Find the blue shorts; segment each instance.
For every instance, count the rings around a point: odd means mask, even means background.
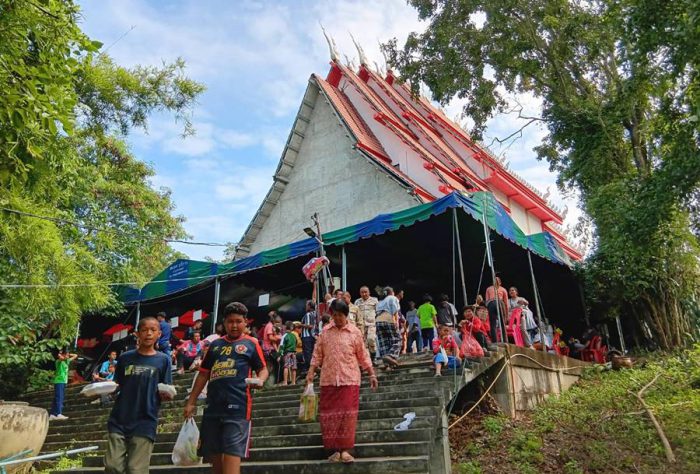
[[[212,456],[224,454],[241,458],[248,457],[250,444],[251,424],[250,420],[234,418],[220,417],[203,417],[200,429],[200,445],[199,454],[206,459]]]
[[[434,358],[434,362],[443,364],[447,363],[447,368],[449,369],[453,369],[459,367],[460,364],[454,356],[449,356],[447,357],[447,361],[444,360],[444,356],[440,353],[438,353]]]

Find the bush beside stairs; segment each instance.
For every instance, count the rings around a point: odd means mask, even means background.
[[[446,371],[440,379],[433,376],[432,359],[429,354],[403,356],[400,368],[390,372],[378,369],[379,389],[375,392],[370,391],[367,378],[363,376],[355,450],[356,462],[351,465],[329,464],[323,448],[319,423],[301,423],[297,421],[301,385],[269,388],[255,393],[252,418],[253,426],[250,457],[243,462],[243,474],[302,473],[447,473],[450,469],[445,408],[448,402],[463,387],[498,361],[500,355],[467,362],[466,370],[457,377]],[[103,453],[106,447],[106,422],[111,408],[90,404],[91,400],[79,395],[82,386],[67,387],[64,413],[70,419],[51,423],[42,453],[96,445],[100,448],[82,458],[82,467],[64,471],[54,470],[55,474],[103,472]],[[173,377],[178,393],[176,399],[161,406],[158,432],[153,452],[150,471],[195,474],[211,472],[208,464],[189,467],[172,466],[171,454],[182,420],[182,411],[194,373]],[[24,399],[32,405],[49,409],[53,391],[29,393]],[[393,429],[409,411],[418,415],[408,430],[397,432]],[[197,419],[199,425],[204,402],[200,402]]]

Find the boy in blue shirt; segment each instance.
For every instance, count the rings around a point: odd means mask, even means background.
[[[172,384],[171,365],[170,358],[155,349],[155,345],[161,333],[158,321],[152,317],[140,319],[137,330],[139,345],[137,350],[125,352],[118,359],[114,379],[119,386],[119,391],[108,421],[107,450],[105,456],[105,472],[112,474],[139,473],[147,474],[149,470],[150,458],[155,438],[161,400],[171,399],[166,395],[158,392],[158,383]]]
[[[245,334],[248,310],[242,303],[234,302],[226,306],[224,313],[225,336],[212,342],[204,359],[184,410],[186,420],[195,414],[197,397],[208,382],[207,406],[204,412],[200,433],[201,453],[205,459],[213,464],[213,473],[240,474],[241,458],[247,458],[251,426],[250,420],[252,408],[251,385],[246,384],[245,379],[252,377],[252,372],[256,371],[260,388],[268,377],[268,373],[263,352],[257,340]]]
[[[172,329],[170,325],[169,320],[165,312],[159,312],[156,317],[158,321],[160,331],[160,335],[157,342],[156,349],[164,353],[170,360],[171,354],[171,348],[170,341],[172,334]]]

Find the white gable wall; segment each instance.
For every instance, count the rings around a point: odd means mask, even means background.
[[[386,173],[370,162],[358,151],[353,149],[353,141],[322,94],[318,94],[293,170],[289,177],[289,182],[250,248],[250,255],[306,238],[302,228],[311,226],[311,214],[318,212],[322,231],[327,232],[366,221],[381,213],[393,212],[417,205],[421,202]]]

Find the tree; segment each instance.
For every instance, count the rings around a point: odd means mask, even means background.
[[[390,61],[416,89],[425,82],[437,100],[444,103],[456,96],[468,99],[464,112],[476,122],[471,134],[479,139],[490,116],[512,109],[507,99],[509,94],[530,93],[542,99],[542,116],[534,118],[545,125],[550,133],[536,151],[558,174],[558,185],[578,189],[581,203],[596,228],[594,251],[581,268],[589,303],[595,310],[632,319],[638,337],[652,338],[663,349],[677,346],[698,335],[697,320],[693,320],[699,294],[698,243],[689,229],[689,208],[700,184],[700,3],[689,0],[654,1],[650,0],[410,0],[422,19],[430,21],[425,33],[411,35],[400,49],[395,39],[384,46]]]
[[[14,365],[30,370],[47,357],[47,349],[55,348],[73,338],[80,315],[93,311],[121,311],[110,283],[146,281],[170,262],[174,254],[167,241],[185,237],[181,217],[174,217],[169,191],[152,189],[147,181],[155,171],[132,155],[124,139],[132,127],[146,127],[149,113],[159,110],[170,111],[184,123],[184,133],[192,132],[188,116],[196,98],[204,87],[186,77],[182,60],[156,68],[122,68],[99,50],[102,45],[83,34],[77,24],[79,9],[73,2],[60,0],[0,0],[0,82],[3,92],[0,96],[0,297],[0,372]]]

